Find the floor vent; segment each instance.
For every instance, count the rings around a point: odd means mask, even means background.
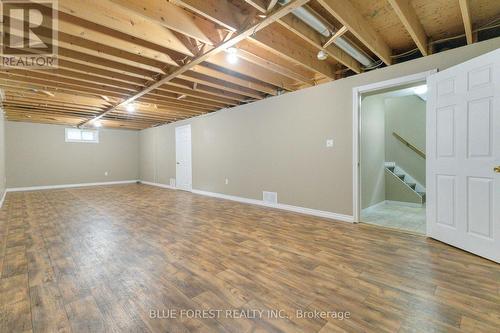
[[[263,191],[263,200],[265,203],[276,204],[278,203],[277,193],[275,192],[269,192]]]

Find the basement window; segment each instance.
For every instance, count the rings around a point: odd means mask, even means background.
[[[66,128],[65,131],[65,141],[68,142],[73,142],[94,143],[98,143],[99,141],[99,134],[97,130],[78,129],[74,128]]]

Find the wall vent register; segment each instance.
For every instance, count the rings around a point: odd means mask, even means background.
[[[265,203],[276,204],[278,203],[277,194],[276,192],[268,192],[264,191],[263,194],[263,200]]]

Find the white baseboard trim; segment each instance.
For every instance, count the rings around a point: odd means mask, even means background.
[[[175,190],[176,188],[172,186],[164,184],[151,182],[145,181],[140,180],[140,183],[147,185],[159,187],[164,188]]]
[[[267,203],[261,200],[252,199],[229,195],[211,192],[200,190],[193,189],[192,193],[223,199],[244,203],[268,207],[310,215],[326,218],[347,222],[354,223],[354,218],[352,216],[307,208],[285,204],[280,203],[276,204]]]
[[[0,203],[0,208],[2,208],[4,203],[5,198],[7,193],[7,189],[5,189],[2,196]]]
[[[71,188],[82,187],[97,186],[110,185],[129,184],[138,182],[138,180],[128,180],[124,181],[119,181],[101,182],[91,183],[71,184],[55,185],[41,186],[25,187],[11,188],[7,188],[5,192],[11,192],[34,191],[41,190],[56,189]]]

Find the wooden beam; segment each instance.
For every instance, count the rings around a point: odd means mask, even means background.
[[[337,39],[343,35],[348,31],[347,27],[344,26],[338,30],[324,43],[323,48],[327,48],[330,45]]]
[[[463,21],[466,36],[467,44],[471,44],[475,41],[474,40],[472,29],[472,21],[469,0],[459,0],[459,3]]]
[[[159,24],[167,28],[195,39],[206,44],[213,45],[214,42],[206,35],[206,31],[214,30],[215,28],[213,24],[195,15],[191,14],[179,7],[166,1],[150,0],[110,0],[114,3],[126,9],[138,14]]]
[[[267,11],[268,12],[272,10],[276,5],[278,1],[279,0],[269,0],[269,3],[266,9]]]
[[[246,40],[239,43],[237,47],[239,57],[253,63],[295,80],[303,82],[308,86],[316,85],[313,79],[314,73],[305,69],[301,66],[291,63],[288,61],[263,48],[259,47],[258,44],[250,40]],[[274,59],[271,61],[266,59]]]
[[[317,52],[312,52],[309,48],[299,47],[293,44],[283,43],[281,41],[286,39],[286,32],[281,31],[274,33],[275,28],[271,28],[259,31],[265,37],[269,37],[269,33],[275,36],[285,34],[285,36],[277,36],[281,39],[276,43],[272,38],[265,38],[265,42],[267,48],[272,49],[281,56],[286,58],[293,62],[331,79],[335,79],[335,69],[327,62],[322,62],[316,58]],[[224,13],[224,9],[229,8],[232,13],[241,13],[240,9],[227,0],[178,0],[177,2],[181,5],[192,10],[197,7],[201,15],[215,22],[225,22],[224,26],[233,31],[237,30],[234,21]],[[266,12],[265,6],[254,1],[249,3],[255,8],[261,12]],[[259,34],[255,34],[251,39],[259,39]],[[266,59],[271,61],[273,59]],[[261,39],[260,42],[264,43]]]
[[[278,87],[285,90],[292,91],[296,89],[295,85],[296,81],[290,78],[272,71],[241,58],[237,63],[230,63],[227,59],[226,54],[220,53],[211,57],[207,61],[207,63],[213,64],[230,70],[236,73],[242,74],[248,77],[260,80]]]
[[[176,77],[186,72],[205,61],[212,56],[217,54],[236,44],[262,29],[273,23],[273,22],[308,2],[310,0],[295,0],[280,8],[261,21],[240,32],[233,37],[208,51],[194,58],[187,64],[179,68],[164,76],[159,80],[136,94],[130,97],[121,103],[110,108],[95,118],[98,119],[113,111],[119,107],[124,106],[149,93],[155,90]],[[80,126],[87,124],[90,120],[81,123]]]
[[[174,3],[186,8],[195,13],[233,32],[239,30],[247,18],[246,16],[242,14],[238,7],[235,6],[226,0],[175,0]]]
[[[278,94],[277,89],[271,85],[260,82],[256,80],[248,80],[227,74],[221,71],[211,68],[206,65],[199,65],[201,66],[196,66],[191,70],[194,72],[215,77],[228,82],[250,89],[274,96]]]
[[[364,17],[358,11],[350,0],[317,0],[321,5],[335,17],[352,33],[365,45],[381,59],[385,64],[390,65],[392,61],[391,57],[392,51],[380,35],[372,28]]]
[[[335,67],[328,62],[317,60],[317,51],[312,49],[311,45],[302,45],[293,40],[293,33],[277,23],[272,28],[261,30],[252,37],[252,40],[259,42],[260,46],[265,48],[279,56],[284,58],[299,66],[304,66],[309,69],[330,79],[335,79]]]
[[[388,0],[408,32],[416,44],[423,56],[428,56],[428,39],[424,29],[413,8],[408,0]]]
[[[58,0],[58,10],[69,15],[76,15],[83,19],[129,35],[189,56],[193,55],[191,51],[184,45],[174,33],[167,29],[146,19],[139,15],[117,6],[107,0]]]
[[[325,46],[324,37],[312,28],[299,19],[294,14],[290,14],[276,21],[303,39],[319,51],[324,49],[331,57],[352,70],[357,73],[361,73],[361,65],[357,60],[335,45],[330,45],[331,43]],[[266,13],[267,11],[266,7],[262,4],[260,4],[254,0],[245,0],[260,11],[262,13]]]

